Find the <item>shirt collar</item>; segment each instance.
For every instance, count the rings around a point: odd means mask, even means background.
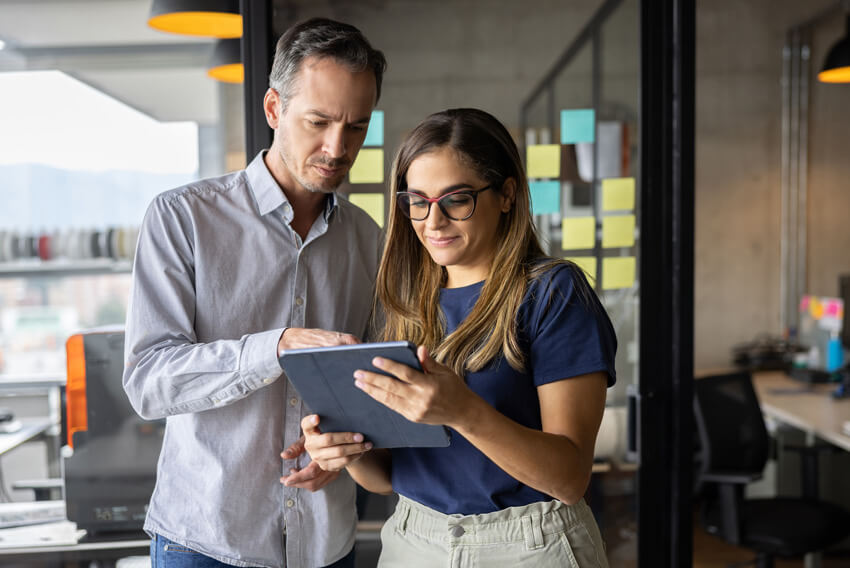
[[[287,211],[291,211],[288,200],[263,160],[268,150],[261,150],[245,169],[249,185],[258,206],[258,211],[262,217],[286,204]],[[338,205],[337,195],[333,192],[328,194],[323,215],[326,221],[329,221],[331,215]]]

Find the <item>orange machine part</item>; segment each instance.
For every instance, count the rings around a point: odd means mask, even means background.
[[[67,371],[66,398],[67,440],[68,445],[73,447],[73,433],[77,431],[87,431],[87,423],[86,378],[84,344],[83,335],[77,334],[70,337],[66,343]]]

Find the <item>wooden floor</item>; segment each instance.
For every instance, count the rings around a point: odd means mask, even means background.
[[[731,564],[742,563],[754,560],[755,555],[752,551],[730,545],[716,537],[707,533],[695,521],[693,540],[694,555],[693,568],[725,568]],[[829,555],[824,555],[821,566],[825,568],[847,568],[850,564],[850,557],[839,558]],[[776,559],[775,568],[802,568],[804,564],[803,558],[797,559]]]

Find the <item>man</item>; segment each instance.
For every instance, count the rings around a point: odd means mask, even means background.
[[[266,118],[275,135],[271,148],[257,156],[245,170],[181,187],[157,196],[146,214],[137,248],[126,332],[124,387],[136,411],[146,419],[167,417],[166,431],[145,528],[150,535],[153,566],[256,566],[304,568],[353,565],[353,546],[356,523],[354,483],[348,477],[324,473],[303,450],[299,425],[307,410],[277,363],[281,349],[353,343],[366,332],[381,243],[380,229],[364,212],[333,193],[345,177],[364,140],[371,113],[379,97],[385,61],[354,26],[316,18],[293,27],[279,39],[264,105]]]

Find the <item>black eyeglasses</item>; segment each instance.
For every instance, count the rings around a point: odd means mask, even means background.
[[[492,184],[476,190],[461,190],[448,193],[436,198],[429,198],[418,193],[410,192],[397,192],[396,196],[398,205],[401,211],[405,216],[414,221],[422,221],[428,217],[431,204],[436,203],[444,215],[451,220],[460,221],[468,219],[473,215],[477,201],[478,194],[492,188]]]

